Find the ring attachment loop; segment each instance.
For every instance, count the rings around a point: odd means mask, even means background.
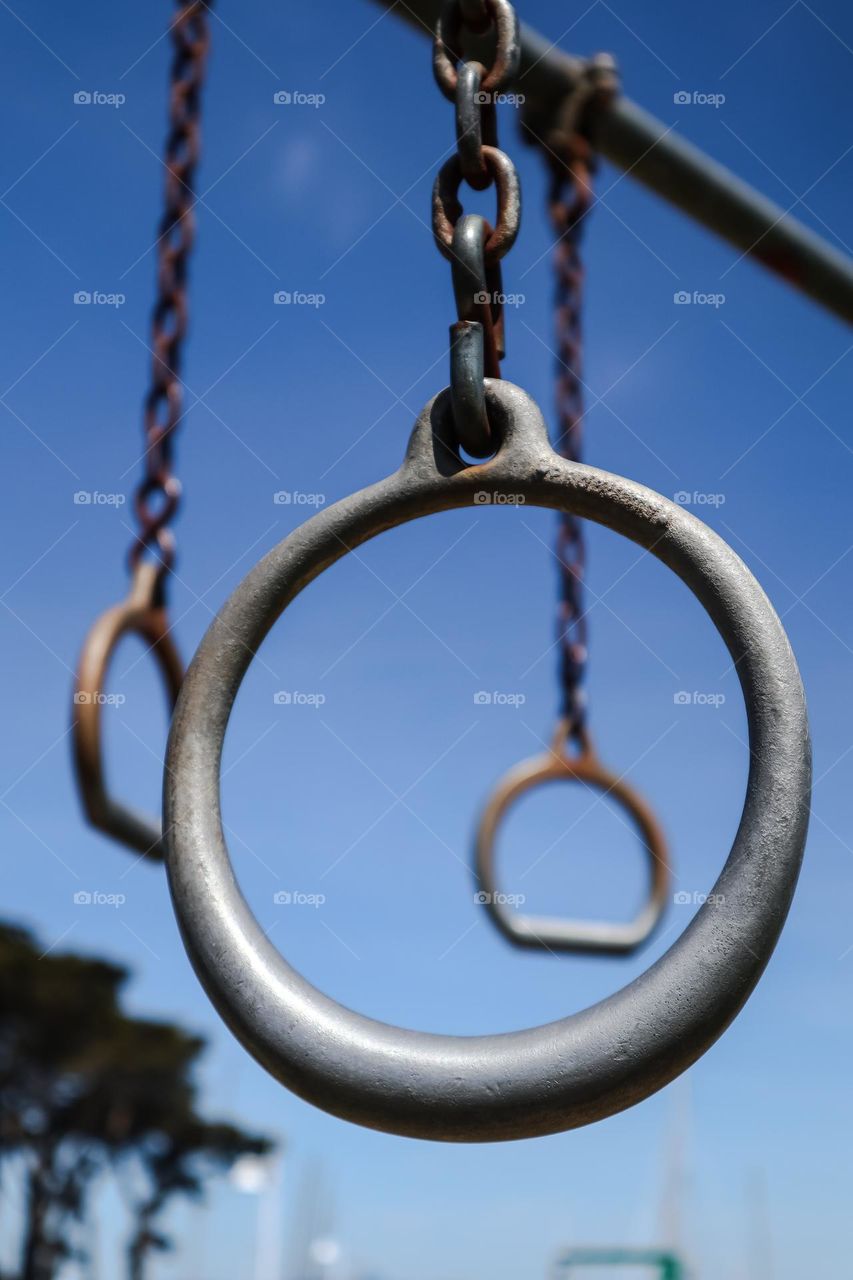
[[[163,861],[162,825],[154,818],[136,811],[111,796],[105,774],[101,717],[104,704],[104,687],[111,658],[121,638],[129,634],[137,635],[147,645],[159,668],[165,687],[170,713],[176,703],[183,677],[183,663],[172,638],[165,607],[162,602],[163,567],[151,561],[140,561],[135,568],[128,597],[102,614],[94,623],[85,639],[78,666],[74,697],[72,736],[76,777],[85,814],[94,827],[152,861]]]
[[[661,827],[649,806],[637,792],[601,762],[587,730],[564,719],[558,722],[550,750],[515,765],[499,782],[482,813],[475,840],[475,865],[481,900],[493,922],[510,942],[521,947],[563,952],[619,955],[632,954],[649,939],[659,922],[667,900],[670,883],[670,869],[667,845]],[[576,781],[598,791],[618,805],[639,834],[648,863],[649,877],[648,896],[640,912],[628,924],[527,915],[513,909],[498,889],[495,865],[498,830],[511,807],[529,792],[547,783]],[[570,740],[578,746],[575,754],[569,751]]]
[[[454,426],[459,445],[472,458],[485,458],[494,452],[485,399],[484,340],[483,325],[476,321],[461,320],[450,326],[450,394]]]

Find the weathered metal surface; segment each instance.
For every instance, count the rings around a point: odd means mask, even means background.
[[[558,728],[551,749],[515,766],[504,776],[488,800],[480,820],[475,841],[475,861],[478,883],[489,917],[512,943],[528,948],[577,953],[630,954],[650,938],[665,907],[670,881],[670,872],[666,840],[654,813],[636,790],[601,762],[586,730],[575,730],[565,720]],[[649,871],[647,899],[633,921],[622,923],[527,915],[510,906],[499,887],[496,870],[496,842],[499,828],[509,809],[528,792],[546,783],[577,782],[600,791],[619,808],[640,836]],[[576,754],[570,752],[568,743],[574,737],[580,748]]]
[[[105,697],[105,687],[110,661],[121,638],[130,634],[137,635],[147,646],[162,675],[170,713],[175,704],[183,676],[183,663],[172,639],[166,612],[159,595],[162,570],[151,562],[141,562],[135,570],[129,595],[125,601],[109,609],[96,620],[87,636],[80,658],[75,688],[72,724],[72,738],[78,787],[86,816],[95,827],[149,859],[160,862],[163,858],[160,823],[154,818],[140,813],[113,798],[108,789],[104,768],[101,720]]]
[[[507,0],[485,0],[485,8],[495,32],[493,51],[480,87],[484,93],[493,94],[502,90],[517,76],[521,54],[518,19],[513,5]],[[433,56],[433,69],[436,81],[443,94],[450,100],[455,100],[457,87],[457,62],[461,60],[461,41],[468,17],[467,8],[460,0],[446,0],[438,6],[429,30],[434,33]],[[483,24],[475,21],[472,31]]]
[[[517,173],[511,159],[499,148],[482,145],[481,154],[491,181],[496,187],[497,211],[494,225],[484,247],[486,262],[490,264],[505,256],[515,242],[520,227],[521,207],[520,187]],[[464,211],[458,197],[458,190],[463,178],[462,162],[458,153],[454,153],[443,163],[434,183],[432,202],[432,219],[436,244],[445,257],[451,258],[454,228]]]
[[[784,924],[798,876],[807,828],[811,765],[806,709],[798,668],[777,615],[745,565],[720,538],[684,509],[636,483],[559,457],[550,447],[540,412],[523,391],[506,382],[488,382],[489,418],[500,444],[495,456],[481,465],[467,466],[457,452],[447,391],[429,403],[417,421],[403,467],[390,477],[320,512],[267,555],[236,590],[208,631],[185,679],[170,734],[164,793],[168,875],[175,910],[190,958],[209,996],[232,1031],[267,1070],[298,1095],[335,1115],[386,1132],[445,1141],[489,1141],[529,1137],[577,1127],[623,1110],[661,1088],[698,1059],[734,1019],[762,973]],[[221,825],[219,775],[223,740],[234,700],[253,655],[281,613],[306,586],[345,554],[383,531],[432,513],[482,504],[482,494],[563,510],[600,522],[640,544],[680,576],[704,606],[728,646],[746,698],[751,751],[745,806],[732,850],[709,898],[675,944],[645,973],[608,999],[554,1023],[509,1034],[466,1037],[427,1034],[383,1024],[343,1007],[308,983],[272,946],[237,886]]]

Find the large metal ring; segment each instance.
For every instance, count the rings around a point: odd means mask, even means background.
[[[569,724],[563,721],[558,726],[551,749],[515,766],[502,778],[483,811],[475,840],[475,864],[481,899],[492,920],[511,943],[521,947],[577,953],[630,954],[649,939],[660,920],[665,904],[670,881],[669,855],[663,832],[650,807],[629,784],[602,764],[586,730],[579,731],[577,754],[568,753]],[[546,783],[576,781],[600,791],[621,808],[639,834],[647,860],[649,889],[645,905],[631,922],[619,923],[527,915],[512,908],[498,888],[495,870],[495,850],[498,828],[509,809],[526,793]]]
[[[97,619],[86,637],[79,661],[74,698],[72,733],[76,775],[84,811],[92,825],[150,860],[163,861],[162,829],[156,819],[132,809],[110,796],[105,776],[101,730],[104,689],[110,660],[120,639],[127,634],[137,634],[149,647],[163,678],[170,712],[176,703],[183,676],[183,663],[172,639],[165,609],[158,598],[162,567],[150,561],[142,561],[135,569],[130,592],[126,600],[108,610]]]
[[[619,1112],[660,1089],[699,1058],[730,1024],[756,984],[776,944],[794,893],[806,836],[812,762],[800,674],[780,621],[755,579],[729,546],[686,510],[638,484],[555,455],[539,410],[522,390],[505,382],[488,382],[488,414],[499,445],[494,457],[480,465],[466,466],[457,453],[447,392],[430,402],[418,418],[403,466],[395,474],[317,514],[269,553],[244,579],[211,625],[188,672],[173,720],[164,782],[167,867],[173,901],[188,954],[209,996],[235,1035],[266,1069],[302,1098],[341,1117],[385,1132],[448,1141],[488,1141],[537,1136],[576,1127]],[[392,527],[445,510],[487,505],[490,501],[519,501],[569,512],[608,526],[646,548],[681,577],[703,604],[727,645],[746,698],[750,747],[747,793],[736,840],[712,893],[675,944],[639,978],[596,1005],[554,1023],[506,1034],[468,1037],[428,1034],[387,1025],[345,1008],[315,988],[286,962],[255,919],[235,879],[221,825],[219,779],[222,745],[233,702],[252,657],[279,616],[310,582],[351,550]]]

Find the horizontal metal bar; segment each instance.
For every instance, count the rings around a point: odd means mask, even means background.
[[[814,232],[623,95],[601,111],[596,143],[602,155],[629,175],[844,320],[853,323],[853,261]],[[522,25],[522,59],[517,83],[525,95],[524,118],[534,134],[542,138],[552,126],[562,103],[573,90],[584,65],[582,60],[563,53],[530,28]],[[377,0],[426,34],[431,32],[442,5],[442,0]]]

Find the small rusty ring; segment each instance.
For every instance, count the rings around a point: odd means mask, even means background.
[[[187,674],[172,722],[164,781],[168,883],[184,943],[200,981],[231,1031],[264,1068],[304,1099],[342,1118],[385,1132],[448,1142],[496,1141],[559,1132],[614,1115],[658,1091],[701,1057],[734,1020],[758,981],[782,931],[799,875],[808,824],[812,756],[802,682],[782,624],[757,582],[733,550],[690,512],[638,483],[560,457],[552,450],[540,411],[521,389],[505,381],[486,382],[487,408],[499,448],[486,463],[470,467],[458,455],[447,391],[426,405],[415,426],[404,463],[393,475],[315,514],[261,560],[231,595],[206,634]],[[728,648],[746,702],[749,743],[747,792],[735,840],[713,890],[679,938],[645,973],[596,1005],[540,1026],[492,1035],[459,1036],[424,1033],[379,1022],[343,1006],[309,983],[274,946],[241,892],[223,833],[220,805],[222,747],[234,702],[254,655],[283,612],[323,572],[375,536],[425,516],[509,500],[570,512],[612,528],[644,548],[677,574],[705,608]]]
[[[563,720],[558,726],[550,750],[518,764],[502,778],[483,810],[475,840],[475,862],[481,900],[494,924],[515,945],[528,948],[577,953],[630,954],[647,941],[658,924],[666,902],[670,881],[670,869],[667,845],[660,824],[644,799],[620,777],[604,767],[585,729],[577,732],[578,753],[568,754],[569,725]],[[526,915],[513,909],[498,890],[495,872],[496,833],[507,811],[525,794],[543,784],[560,781],[577,781],[598,790],[621,807],[641,838],[649,869],[649,890],[647,900],[635,919],[625,924]]]
[[[518,19],[513,5],[507,0],[485,0],[496,34],[494,61],[486,73],[481,85],[483,91],[493,94],[503,89],[515,79],[519,68],[521,51]],[[442,94],[451,101],[455,100],[457,80],[456,62],[461,60],[458,52],[463,23],[461,0],[449,0],[443,7],[436,24],[433,46],[433,72]]]
[[[152,861],[162,861],[164,856],[160,823],[153,818],[135,811],[110,796],[105,775],[101,726],[104,687],[111,658],[121,638],[129,634],[136,634],[146,643],[160,670],[165,687],[170,712],[174,708],[183,678],[183,663],[172,639],[165,609],[160,601],[162,567],[150,561],[142,561],[136,566],[127,600],[109,609],[96,620],[86,637],[80,657],[75,687],[72,723],[72,734],[75,769],[84,811],[93,826]]]
[[[502,258],[511,248],[518,234],[521,208],[519,179],[515,167],[509,157],[498,148],[483,145],[480,153],[497,189],[497,219],[484,247],[485,261],[490,264]],[[462,162],[458,154],[452,154],[441,167],[435,181],[432,200],[432,224],[437,247],[448,260],[452,260],[452,251],[454,228],[464,211],[458,197],[458,190],[463,178]]]

